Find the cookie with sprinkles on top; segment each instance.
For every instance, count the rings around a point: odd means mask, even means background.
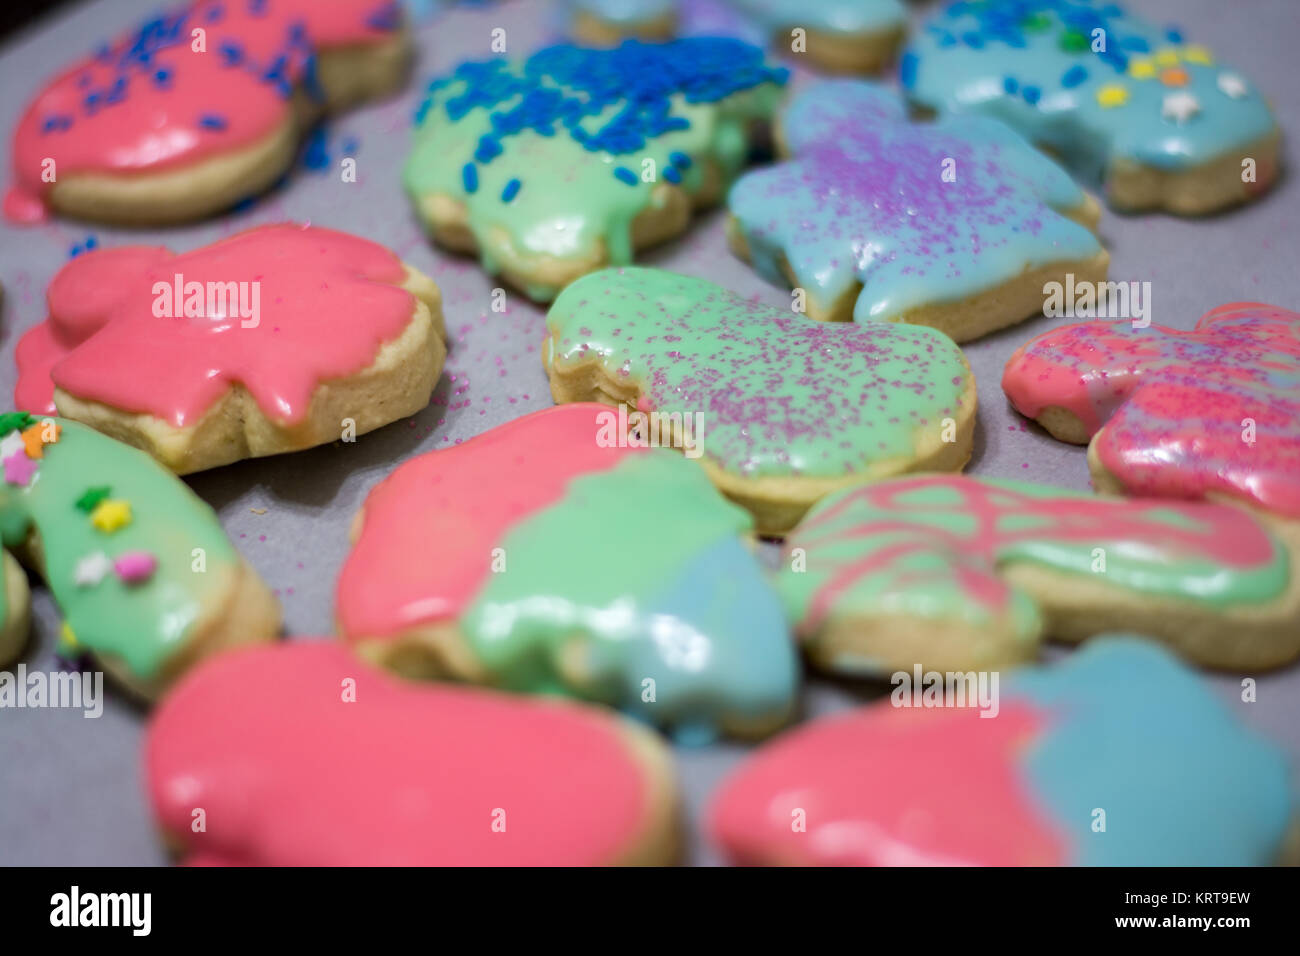
[[[50,213],[121,224],[166,224],[190,221],[221,211],[270,187],[291,167],[304,128],[320,116],[399,88],[407,73],[411,48],[398,3],[393,0],[200,0],[185,8],[156,16],[60,74],[35,97],[20,120],[13,139],[13,183],[3,206],[10,220],[38,221]]]
[[[943,333],[921,326],[879,322],[825,323],[755,302],[706,281],[655,269],[608,269],[576,281],[557,298],[549,311],[542,357],[556,402],[599,401],[652,414],[669,423],[673,446],[691,452],[722,492],[750,510],[762,535],[785,535],[818,499],[848,485],[920,470],[959,471],[971,455],[976,407],[975,381],[962,351]],[[680,435],[689,420],[700,436],[694,449]]]
[[[213,512],[184,483],[144,453],[72,421],[13,412],[0,415],[0,534],[5,550],[0,605],[0,666],[19,655],[27,636],[28,584],[9,552],[16,551],[45,580],[63,616],[61,650],[72,659],[86,653],[134,694],[151,700],[199,659],[239,644],[270,640],[279,629],[279,607],[266,586],[234,549]]]
[[[1043,284],[1074,275],[1077,281],[1104,282],[1109,258],[1093,233],[1100,209],[1062,169],[1001,122],[983,117],[960,117],[927,124],[910,123],[899,100],[891,91],[862,82],[839,80],[808,87],[783,111],[777,136],[790,160],[744,174],[730,192],[728,232],[733,249],[768,278],[803,290],[807,315],[822,320],[901,321],[937,327],[961,343],[1041,312]]]
[[[476,252],[488,273],[502,276],[537,300],[551,300],[569,281],[605,266],[631,263],[636,250],[676,235],[686,229],[694,209],[720,200],[748,157],[751,137],[772,117],[787,71],[766,65],[758,48],[728,38],[697,38],[656,45],[629,41],[613,49],[587,49],[565,44],[543,49],[521,63],[501,59],[465,63],[432,84],[416,115],[415,147],[405,166],[405,185],[419,216],[437,241],[456,250]]]
[[[1256,668],[1282,665],[1300,656],[1300,530],[1263,520],[1229,504],[1099,496],[1043,485],[973,476],[908,476],[847,489],[821,500],[788,538],[778,586],[809,658],[827,671],[882,677],[916,665],[944,672],[1013,666],[1034,658],[1042,637],[1078,642],[1123,624],[1162,641],[1197,663],[1224,668]]]
[[[945,707],[970,687],[940,673],[903,675],[888,700],[811,722],[760,748],[721,783],[707,813],[707,830],[733,860],[753,864],[939,866],[1245,866],[1297,862],[1297,810],[1286,753],[1251,729],[1214,691],[1160,647],[1129,634],[1113,634],[1052,666],[1021,671],[1000,681],[994,693]]]
[[[1103,182],[1109,204],[1122,211],[1158,208],[1185,215],[1203,215],[1261,195],[1279,175],[1279,130],[1263,94],[1238,71],[1217,62],[1209,48],[1190,42],[1178,27],[1159,28],[1127,13],[1121,5],[1107,0],[960,0],[934,15],[914,38],[901,63],[901,81],[913,105],[940,113],[977,112],[1004,120],[1034,142],[1053,151],[1088,180]]]
[[[1258,303],[1233,303],[1211,310],[1189,331],[1158,326],[1134,327],[1130,321],[1089,321],[1064,326],[1035,338],[1017,350],[1005,365],[1002,387],[1015,409],[1042,425],[1058,440],[1088,445],[1088,463],[1095,487],[1102,491],[1154,497],[1229,499],[1293,524],[1300,521],[1300,313]]]

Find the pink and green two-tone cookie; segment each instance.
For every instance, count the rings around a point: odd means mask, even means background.
[[[369,494],[355,527],[355,543],[339,578],[336,615],[343,638],[368,658],[412,677],[460,679],[525,693],[561,694],[607,704],[692,742],[723,732],[749,737],[769,732],[791,716],[798,677],[797,655],[778,599],[746,543],[753,525],[746,513],[720,496],[698,465],[673,451],[632,443],[614,411],[599,404],[574,404],[527,415],[450,449],[430,452],[405,463]]]
[[[808,723],[759,749],[722,783],[709,808],[707,828],[715,842],[736,862],[795,865],[1220,866],[1266,865],[1296,860],[1295,797],[1285,753],[1242,723],[1235,710],[1159,646],[1129,637],[1106,637],[1052,667],[1019,671],[1001,685],[995,707],[929,706],[897,691],[889,700]]]

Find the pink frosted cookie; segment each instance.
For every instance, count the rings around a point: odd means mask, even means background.
[[[1098,490],[1178,498],[1227,497],[1289,520],[1300,518],[1300,314],[1255,302],[1221,306],[1202,317],[1193,331],[1134,326],[1129,322],[1092,321],[1069,325],[1044,334],[1019,349],[1006,364],[1002,387],[1017,410],[1040,423],[1058,440],[1089,444],[1088,463]]]
[[[751,863],[810,865],[1105,865],[1262,865],[1287,857],[1287,832],[1295,807],[1284,753],[1246,727],[1198,679],[1159,647],[1127,636],[1099,640],[1055,667],[1018,672],[981,706],[944,706],[945,697],[897,682],[889,700],[803,725],[757,751],[722,783],[708,812],[707,829],[733,860]]]
[[[197,864],[289,866],[406,865],[586,865],[671,862],[675,854],[675,785],[669,756],[653,735],[592,708],[554,701],[534,701],[471,688],[411,684],[376,670],[334,642],[296,642],[252,652],[234,652],[198,670],[166,698],[148,729],[144,758],[150,803],[167,842]]]
[[[361,434],[425,407],[446,354],[439,292],[433,282],[375,243],[328,229],[288,224],[258,227],[189,253],[175,254],[162,247],[131,246],[99,250],[75,258],[56,275],[47,293],[50,318],[24,334],[15,351],[20,373],[14,397],[19,408],[38,414],[58,412],[146,450],[179,474],[197,471],[245,458],[296,450]]]
[[[397,88],[404,79],[411,52],[398,3],[381,0],[205,0],[157,16],[58,75],[35,97],[20,120],[13,139],[13,184],[4,201],[5,214],[12,220],[36,221],[52,210],[75,217],[130,224],[184,222],[216,212],[269,187],[292,165],[303,128],[317,117]]]

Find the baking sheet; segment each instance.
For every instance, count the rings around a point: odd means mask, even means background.
[[[202,224],[160,231],[131,231],[59,221],[29,229],[0,222],[0,280],[6,291],[0,323],[0,393],[8,403],[14,384],[13,348],[21,333],[44,318],[44,288],[72,252],[93,236],[100,246],[145,241],[187,250],[257,224],[291,219],[340,228],[383,243],[440,283],[452,350],[432,404],[419,414],[348,443],[239,464],[191,477],[191,484],[218,512],[231,538],[276,592],[283,604],[287,634],[325,636],[332,632],[333,588],[347,549],[347,526],[369,490],[400,462],[427,450],[442,448],[551,403],[539,356],[545,312],[513,292],[505,314],[490,311],[493,282],[473,262],[435,249],[424,240],[399,186],[411,117],[427,78],[467,58],[488,56],[492,28],[505,26],[511,55],[523,55],[555,36],[555,10],[544,0],[516,0],[492,6],[460,7],[417,26],[419,59],[410,88],[394,99],[349,113],[326,127],[324,171],[300,167],[281,189],[237,214]],[[85,720],[79,710],[0,710],[0,864],[141,865],[166,863],[143,797],[139,756],[145,713],[111,692],[101,719]],[[1100,231],[1112,254],[1112,279],[1152,282],[1154,323],[1189,328],[1204,311],[1223,302],[1252,299],[1300,310],[1300,269],[1294,247],[1300,216],[1300,182],[1293,174],[1261,203],[1205,221],[1105,213]],[[1295,79],[1295,44],[1300,38],[1300,4],[1294,0],[1128,0],[1131,8],[1158,22],[1178,23],[1271,95],[1287,138],[1287,167],[1300,170],[1300,86]],[[998,386],[1003,363],[1016,346],[1058,322],[1039,318],[965,347],[979,384],[980,416],[970,473],[1044,481],[1081,489],[1088,487],[1083,449],[1057,443],[1010,411]],[[0,128],[7,139],[27,101],[54,70],[158,8],[158,0],[93,0],[0,45]],[[719,210],[701,218],[685,236],[641,257],[644,263],[704,277],[786,309],[789,291],[768,285],[727,252]],[[1258,676],[1258,702],[1241,703],[1238,674],[1213,676],[1213,687],[1250,723],[1286,747],[1300,770],[1300,665]],[[692,835],[687,861],[703,865],[720,861],[696,831],[708,794],[749,747],[727,742],[676,752]],[[44,588],[35,588],[33,635],[24,659],[30,669],[53,670],[59,615]],[[802,699],[807,716],[823,714],[881,694],[883,687],[810,678]],[[343,154],[357,158],[357,183],[343,184],[336,172]],[[726,22],[706,0],[692,10],[696,23]],[[934,4],[916,3],[917,18]]]

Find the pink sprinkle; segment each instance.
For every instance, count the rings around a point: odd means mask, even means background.
[[[157,567],[157,560],[151,553],[143,551],[133,551],[124,553],[116,558],[113,563],[114,571],[121,580],[128,584],[134,584],[146,581],[152,576]]]
[[[22,486],[26,486],[39,466],[37,460],[29,459],[24,450],[19,449],[3,461],[4,475],[6,483]]]

